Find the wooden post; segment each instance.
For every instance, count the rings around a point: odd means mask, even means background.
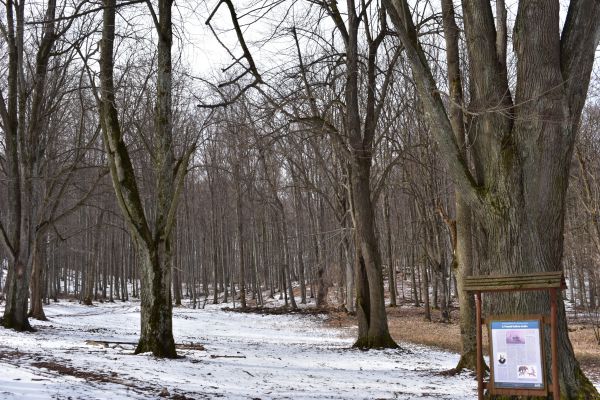
[[[476,296],[475,300],[476,304],[476,340],[477,354],[476,369],[478,389],[478,400],[483,400],[483,366],[482,343],[482,329],[481,296],[481,292],[476,292]]]
[[[550,289],[551,325],[551,356],[552,360],[551,367],[553,400],[560,400],[560,389],[558,367],[558,337],[557,314],[557,288]]]

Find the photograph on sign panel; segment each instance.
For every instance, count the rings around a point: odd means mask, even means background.
[[[525,344],[524,332],[520,331],[507,331],[506,336],[506,343],[509,344]]]
[[[519,365],[518,368],[518,377],[522,379],[535,378],[537,377],[537,373],[534,365]]]
[[[504,365],[505,364],[507,360],[506,359],[506,353],[500,352],[498,353],[497,354],[497,361],[500,365]]]

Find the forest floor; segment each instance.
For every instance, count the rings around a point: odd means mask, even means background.
[[[230,312],[221,309],[224,305],[207,305],[204,309],[174,308],[174,333],[181,359],[159,360],[148,354],[132,356],[139,329],[139,302],[105,303],[87,307],[72,301],[63,300],[46,306],[47,322],[32,320],[37,332],[20,333],[0,328],[0,399],[148,399],[166,398],[177,399],[374,399],[473,399],[476,385],[472,375],[444,376],[442,372],[453,367],[458,359],[458,354],[426,346],[404,343],[401,350],[362,351],[351,348],[356,332],[355,326],[332,326],[335,314],[298,314],[276,315]]]

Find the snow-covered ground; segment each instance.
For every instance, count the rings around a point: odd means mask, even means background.
[[[32,321],[38,331],[34,333],[17,333],[0,327],[0,399],[156,399],[160,396],[175,399],[400,399],[473,399],[476,395],[476,381],[470,376],[447,377],[439,373],[456,365],[458,355],[420,346],[401,344],[403,349],[396,351],[358,351],[350,348],[355,332],[327,327],[323,317],[292,315],[264,315],[227,312],[209,304],[204,310],[181,308],[174,309],[174,331],[177,344],[202,344],[206,349],[177,349],[182,358],[174,360],[161,360],[148,355],[132,355],[133,345],[110,345],[104,348],[86,341],[135,342],[139,331],[139,302],[105,304],[89,307],[63,301],[45,307],[49,322]]]

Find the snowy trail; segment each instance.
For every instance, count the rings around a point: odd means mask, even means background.
[[[46,313],[50,322],[33,321],[39,332],[22,334],[0,328],[0,399],[156,399],[162,391],[166,397],[176,399],[396,399],[473,399],[476,395],[476,384],[471,376],[446,377],[438,373],[456,366],[458,355],[421,346],[402,344],[402,351],[362,351],[350,349],[354,332],[325,326],[321,318],[295,315],[266,315],[226,312],[215,306],[208,306],[203,310],[180,308],[174,309],[174,330],[176,343],[201,343],[206,350],[179,349],[178,353],[185,357],[175,360],[159,360],[149,355],[132,356],[132,346],[104,347],[86,344],[86,340],[135,342],[139,331],[139,303],[102,304],[95,307],[87,307],[72,303],[63,302],[47,306]]]

